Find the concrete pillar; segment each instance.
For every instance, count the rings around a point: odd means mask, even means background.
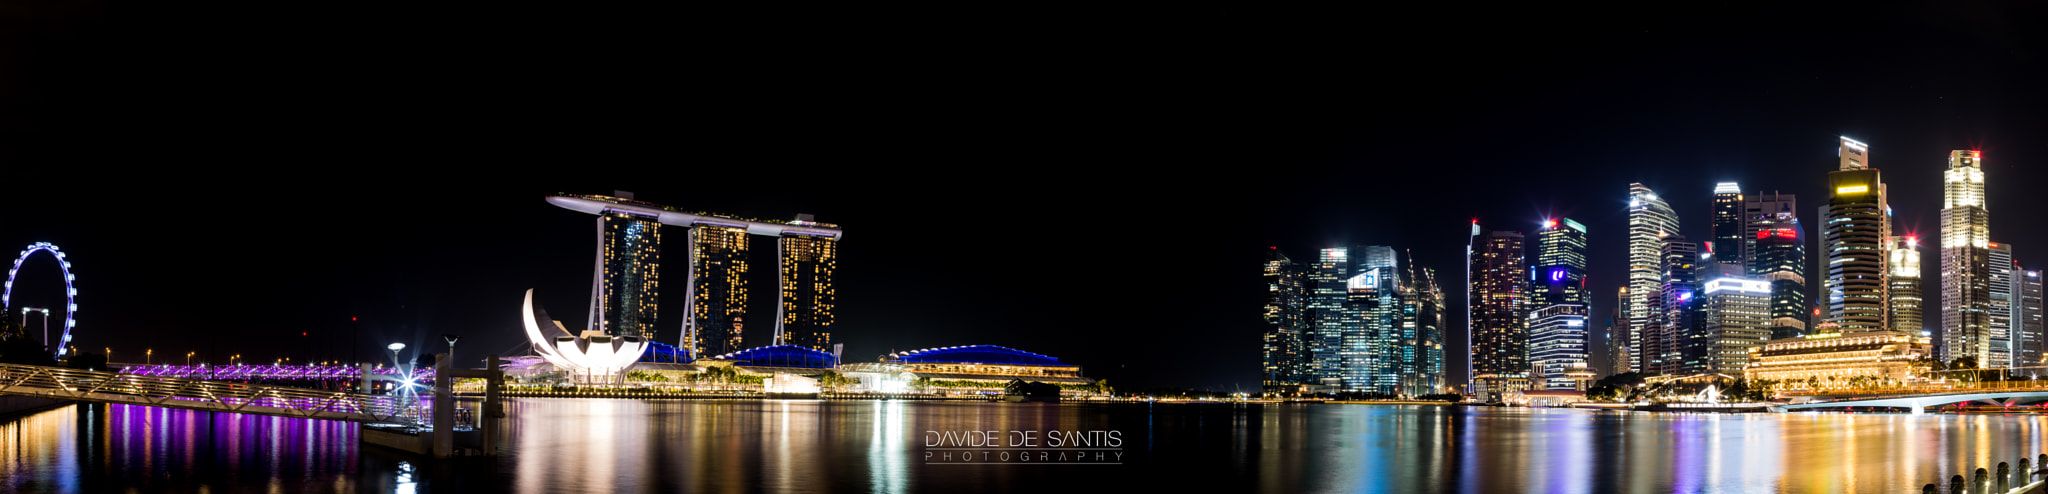
[[[483,427],[481,432],[483,453],[487,456],[496,456],[498,451],[496,445],[501,419],[505,416],[500,399],[500,387],[503,381],[503,375],[500,369],[500,357],[493,355],[488,358],[487,367],[490,375],[487,379],[485,400],[482,411],[478,415]]]
[[[1911,415],[1925,415],[1925,404],[1919,400],[1915,399],[1913,400],[1908,400],[1909,407]]]
[[[359,393],[364,394],[370,394],[372,389],[371,372],[371,365],[367,363],[359,363]]]
[[[433,445],[434,457],[445,458],[452,454],[453,444],[453,399],[451,387],[452,381],[450,374],[451,367],[448,354],[436,355],[435,370],[436,368],[435,391],[433,402]]]

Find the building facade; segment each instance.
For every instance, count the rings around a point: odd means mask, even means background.
[[[1711,254],[1713,262],[1746,266],[1747,260],[1745,247],[1748,243],[1744,213],[1745,201],[1739,184],[1735,182],[1723,182],[1717,184],[1713,193],[1710,240],[1703,251]]]
[[[1588,242],[1586,227],[1567,217],[1559,220],[1547,220],[1538,235],[1536,263],[1531,269],[1533,277],[1528,317],[1530,338],[1528,349],[1534,375],[1530,376],[1532,386],[1550,389],[1572,389],[1577,384],[1564,374],[1573,370],[1587,368],[1589,355],[1590,306],[1585,287]]]
[[[837,238],[805,236],[784,236],[778,240],[781,276],[780,316],[776,333],[776,343],[794,345],[819,351],[833,352],[831,331],[835,321],[836,293],[834,289],[834,273],[836,269]]]
[[[1444,313],[1444,296],[1433,269],[1413,266],[1413,259],[1410,255],[1406,279],[1410,280],[1402,290],[1402,325],[1393,359],[1400,382],[1399,394],[1411,397],[1445,392],[1446,380],[1443,343]]]
[[[1784,194],[1775,191],[1769,192],[1760,191],[1756,194],[1744,196],[1743,213],[1745,222],[1744,237],[1746,244],[1744,250],[1744,259],[1751,263],[1752,268],[1758,266],[1756,258],[1759,254],[1756,246],[1763,237],[1761,232],[1769,230],[1777,230],[1789,227],[1799,230],[1803,240],[1803,229],[1787,223],[1798,223],[1796,195]],[[1803,265],[1797,271],[1803,278],[1805,271]],[[1804,246],[1802,241],[1800,250],[1803,256]],[[1753,270],[1752,274],[1764,274]]]
[[[2026,374],[2037,378],[2048,373],[2043,367],[2048,365],[2048,342],[2048,328],[2044,328],[2041,271],[2016,268],[2019,274],[2014,277],[2016,300],[2013,325],[2018,329],[2019,355],[2014,367],[2026,369]]]
[[[1628,367],[1638,372],[1659,372],[1664,362],[1663,319],[1663,236],[1680,233],[1680,223],[1673,209],[1649,187],[1639,183],[1629,185],[1628,273],[1626,298],[1622,306],[1626,319]]]
[[[1827,299],[1827,321],[1838,324],[1844,333],[1887,331],[1888,253],[1891,231],[1891,211],[1879,170],[1869,166],[1867,145],[1844,137],[1839,140],[1839,169],[1829,173],[1830,200],[1822,207],[1821,247],[1826,257],[1827,272],[1822,292]]]
[[[1793,337],[1805,334],[1810,317],[1805,274],[1806,261],[1803,228],[1796,218],[1771,222],[1772,228],[1757,230],[1751,244],[1752,259],[1750,273],[1768,282],[1772,286],[1771,307],[1772,339]],[[1782,211],[1779,215],[1790,215]]]
[[[1774,392],[1846,390],[1861,386],[1890,387],[1926,380],[1927,367],[1918,361],[1933,352],[1930,339],[1919,334],[1890,331],[1867,331],[1853,334],[1828,332],[1771,341],[1757,349],[1753,362],[1744,373],[1751,384]]]
[[[1889,254],[1888,268],[1891,272],[1890,281],[1889,320],[1893,331],[1918,334],[1924,331],[1922,313],[1923,303],[1921,266],[1916,237],[1898,237]]]
[[[1348,297],[1345,273],[1349,271],[1349,248],[1326,248],[1320,250],[1318,260],[1308,271],[1309,302],[1308,329],[1304,336],[1308,351],[1307,379],[1310,384],[1335,384],[1342,379],[1342,361],[1340,355],[1345,322],[1344,307]]]
[[[688,229],[690,263],[689,282],[690,316],[684,328],[692,355],[720,355],[743,350],[743,327],[747,305],[748,235],[745,229],[725,226],[700,225]]]
[[[1723,276],[1704,281],[1700,292],[1704,298],[1701,308],[1707,349],[1703,372],[1740,376],[1752,357],[1752,350],[1772,340],[1772,310],[1773,286],[1769,281],[1758,278]]]
[[[651,340],[656,330],[659,291],[660,223],[654,218],[641,213],[629,211],[614,211],[599,216],[600,245],[598,274],[602,293],[595,308],[599,317],[593,318],[598,330],[614,336],[633,336]]]
[[[1697,244],[1687,241],[1683,235],[1671,234],[1664,236],[1660,254],[1664,275],[1660,289],[1662,317],[1659,333],[1647,349],[1658,353],[1658,364],[1648,370],[1667,375],[1699,373],[1705,369],[1708,343],[1699,319],[1696,276],[1701,269]]]
[[[1306,270],[1275,248],[1268,249],[1262,277],[1267,289],[1267,301],[1261,314],[1265,324],[1262,336],[1262,355],[1263,383],[1269,390],[1307,383],[1306,354],[1303,333],[1308,319],[1307,314]]]
[[[2013,324],[2013,313],[2015,306],[2013,283],[2015,274],[2011,244],[1990,242],[1989,255],[1990,262],[1989,305],[1990,360],[1984,368],[2009,368],[2013,366],[2013,356],[2017,354],[2017,342]]]
[[[1947,363],[1964,356],[1973,357],[1981,368],[1992,361],[1991,302],[1991,269],[1988,212],[1985,208],[1984,175],[1976,152],[1958,150],[1950,153],[1948,167],[1944,172],[1944,203],[1941,213],[1941,359]]]
[[[1472,390],[1478,395],[1481,389],[1488,391],[1480,398],[1497,400],[1514,379],[1526,386],[1528,365],[1528,338],[1526,312],[1529,280],[1523,233],[1508,231],[1495,231],[1474,237],[1469,264],[1471,285],[1469,291],[1470,316],[1468,329],[1471,339]],[[1480,383],[1486,379],[1499,382]]]

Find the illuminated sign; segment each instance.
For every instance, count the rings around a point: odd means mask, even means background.
[[[1364,273],[1349,279],[1347,283],[1347,288],[1354,291],[1367,290],[1376,290],[1378,287],[1379,268],[1375,268]]]
[[[1722,278],[1709,281],[1705,285],[1705,292],[1710,293],[1721,291],[1736,291],[1748,293],[1756,293],[1767,294],[1771,292],[1770,283],[1766,281],[1735,278]]]
[[[1868,189],[1867,186],[1851,186],[1849,187],[1841,187],[1837,189],[1837,194],[1865,193]]]
[[[1850,148],[1858,154],[1861,154],[1867,150],[1867,145],[1858,141],[1844,137],[1840,138],[1842,144],[1846,147]]]
[[[1551,281],[1555,282],[1558,281],[1562,281],[1567,271],[1563,268],[1556,268],[1551,271],[1550,277]]]
[[[1576,318],[1566,320],[1566,326],[1571,327],[1578,327],[1582,326],[1584,321]]]

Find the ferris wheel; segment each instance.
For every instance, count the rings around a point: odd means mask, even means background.
[[[70,271],[71,265],[62,251],[56,245],[46,242],[39,242],[31,245],[20,253],[10,269],[5,284],[4,292],[0,292],[0,306],[10,306],[16,274],[26,260],[37,252],[47,252],[56,258],[61,265],[64,277],[66,300],[66,319],[62,327],[62,338],[55,343],[55,355],[60,358],[64,357],[68,351],[68,345],[72,338],[72,331],[75,325],[75,315],[77,308],[75,301],[77,291],[74,286],[75,276]],[[47,321],[48,314],[45,310],[44,314]],[[44,344],[52,344],[48,340]]]

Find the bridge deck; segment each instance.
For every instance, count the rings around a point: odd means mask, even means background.
[[[387,396],[164,377],[27,365],[0,364],[0,394],[44,397],[96,402],[358,422],[411,423],[423,416],[420,400],[412,396]]]

